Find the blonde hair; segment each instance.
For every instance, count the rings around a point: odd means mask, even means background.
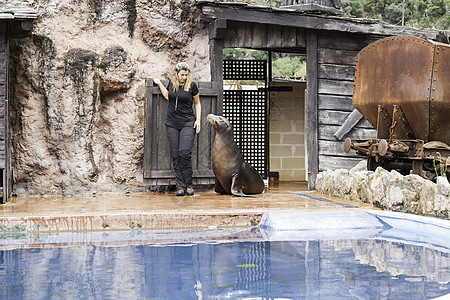
[[[180,84],[178,78],[178,73],[183,70],[188,71],[188,75],[186,80],[183,85],[183,89],[186,91],[189,91],[192,81],[189,65],[184,62],[180,62],[176,64],[171,76],[171,80],[173,87],[174,91],[178,91]]]

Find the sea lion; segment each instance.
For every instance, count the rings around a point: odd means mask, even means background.
[[[207,119],[215,130],[215,138],[212,150],[212,161],[213,171],[216,177],[215,191],[218,193],[224,193],[231,194],[235,196],[247,196],[247,194],[258,194],[263,193],[265,186],[262,178],[255,168],[244,161],[241,151],[237,146],[234,140],[233,131],[231,124],[225,117],[209,114]]]

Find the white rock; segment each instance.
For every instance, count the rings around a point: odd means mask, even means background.
[[[394,186],[392,186],[389,188],[388,195],[385,199],[387,203],[386,207],[392,208],[393,206],[397,206],[404,203],[405,197],[405,196],[402,189],[400,187]]]
[[[350,174],[353,174],[360,171],[367,171],[367,160],[363,160],[361,161],[354,167],[350,169]]]
[[[438,191],[444,195],[446,196],[450,196],[450,184],[447,178],[442,176],[438,176],[436,180],[437,186]]]

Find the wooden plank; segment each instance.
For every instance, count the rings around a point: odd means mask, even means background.
[[[200,133],[198,134],[197,153],[197,163],[196,170],[212,170],[211,158],[212,144],[211,132],[212,128],[208,122],[202,122],[202,127]],[[211,113],[213,107],[217,106],[216,98],[212,97],[206,97],[202,99],[202,109],[204,112]],[[202,120],[206,118],[206,113],[202,118]]]
[[[281,43],[281,47],[290,48],[296,47],[297,43],[296,38],[297,40],[297,35],[296,28],[294,27],[283,27],[282,30]]]
[[[326,155],[340,157],[359,157],[364,158],[364,156],[357,156],[355,151],[350,151],[349,153],[345,153],[344,150],[344,141],[328,140],[319,140],[319,156],[322,155]]]
[[[351,112],[354,108],[352,104],[352,97],[348,96],[331,95],[327,95],[319,94],[318,97],[318,108],[321,110],[329,110],[346,111]]]
[[[224,43],[224,47],[230,48],[234,48],[239,47],[237,36],[238,37],[237,29],[238,31],[238,26],[232,25],[235,23],[233,22],[227,22],[228,26],[225,33],[225,38],[223,39]],[[218,39],[213,39],[209,41],[211,42],[212,40],[216,40]]]
[[[319,94],[330,94],[335,95],[352,96],[353,92],[354,82],[352,81],[334,80],[324,79],[319,79],[318,82],[318,90]]]
[[[282,33],[281,32],[281,26],[273,25],[272,26],[268,26],[267,37],[267,47],[270,48],[276,48],[280,46],[280,37]]]
[[[384,36],[371,36],[366,33],[362,35],[361,34],[345,33],[341,33],[325,31],[319,31],[318,44],[318,48],[336,49],[341,50],[346,50],[359,51],[366,46],[383,37]]]
[[[152,139],[151,122],[152,118],[151,111],[153,95],[153,79],[146,79],[145,83],[146,83],[145,107],[144,143],[143,171],[143,178],[150,178],[151,164],[151,157]]]
[[[297,28],[296,33],[297,34],[296,41],[297,42],[296,47],[305,48],[306,48],[306,36],[305,29],[301,28]]]
[[[11,137],[13,133],[13,130],[11,126],[10,111],[10,106],[5,104],[4,110],[5,124],[4,129],[5,127],[5,156],[3,178],[3,189],[4,195],[3,200],[7,202],[12,194],[13,181],[12,162],[12,148]],[[5,76],[5,103],[10,103],[10,80],[9,69],[6,69]],[[8,39],[5,44],[5,66],[10,66],[10,45]]]
[[[238,33],[237,38],[237,42],[239,46],[240,47],[247,48],[251,48],[252,44],[252,24],[247,22],[240,23],[237,32]]]
[[[267,29],[267,25],[263,24],[255,23],[254,25],[253,23],[252,34],[252,48],[257,49],[266,47],[267,41],[267,32],[266,34]]]
[[[323,30],[332,32],[331,34],[337,35],[337,32],[341,32],[378,35],[383,36],[393,36],[401,35],[414,36],[427,39],[434,39],[439,31],[432,29],[418,29],[410,27],[391,25],[379,22],[374,22],[371,20],[365,20],[345,18],[339,18],[331,16],[319,15],[314,15],[287,11],[281,9],[261,7],[237,5],[231,3],[203,2],[201,5],[202,13],[206,18],[213,19],[221,19],[235,21],[266,24],[276,24],[282,26],[292,26],[314,30]]]
[[[352,81],[354,80],[355,72],[355,67],[351,66],[333,65],[321,64],[323,65],[319,65],[318,76],[319,78],[326,79]]]
[[[365,158],[357,157],[353,158],[349,157],[340,157],[324,155],[320,155],[319,160],[320,158],[320,167],[319,171],[321,172],[327,170],[346,169],[350,169],[357,165],[361,160],[365,160]]]
[[[376,138],[376,131],[375,129],[363,128],[356,127],[350,132],[351,133],[347,136],[352,139],[372,139]],[[325,126],[319,126],[319,139],[322,140],[329,140],[334,141],[337,139],[333,136],[337,130],[339,130],[340,126],[334,125],[329,125]]]
[[[167,114],[168,106],[168,101],[161,95],[157,95],[157,112],[156,110],[157,115],[156,120],[157,118],[156,130],[155,135],[157,135],[157,146],[152,164],[155,170],[161,170],[172,169],[172,161],[170,153],[170,145],[167,136],[165,122]]]
[[[210,38],[219,39],[223,39],[225,35],[227,26],[227,24],[226,20],[217,20],[217,19],[212,22],[210,22],[208,28],[209,32],[209,36]]]
[[[306,140],[307,160],[308,184],[308,189],[310,190],[314,189],[316,177],[319,169],[318,144],[318,81],[317,76],[318,72],[317,67],[317,32],[312,30],[306,32],[307,50],[307,57],[306,61],[307,65],[307,95],[306,112],[307,136]]]
[[[344,136],[348,135],[349,131],[350,133],[356,125],[363,117],[361,113],[357,110],[355,108],[349,115],[341,127],[335,132],[334,137],[338,140],[342,140]]]
[[[210,52],[210,64],[211,80],[214,82],[222,82],[223,80],[223,58],[224,40],[222,39],[210,39],[210,46],[209,44]]]
[[[350,113],[350,112],[337,111],[329,110],[320,110],[318,111],[319,123],[321,125],[334,125],[341,126],[345,121]],[[357,125],[357,127],[366,128],[373,128],[367,120],[363,118]]]
[[[318,60],[320,64],[334,64],[349,65],[356,66],[356,59],[357,53],[360,51],[350,50],[340,50],[334,49],[324,48],[318,50]]]
[[[166,178],[173,179],[175,178],[173,170],[152,170],[151,173],[151,178],[155,178],[162,179]],[[193,177],[204,177],[202,178],[214,177],[213,171],[211,170],[194,170],[193,173]]]

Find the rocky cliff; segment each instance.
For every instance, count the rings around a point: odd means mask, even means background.
[[[13,193],[17,195],[44,194],[61,194],[142,191],[148,188],[143,184],[142,171],[145,93],[145,79],[153,77],[168,78],[174,64],[179,61],[187,61],[191,66],[194,80],[210,80],[207,33],[199,19],[199,12],[192,0],[84,0],[70,1],[36,0],[27,2],[38,9],[38,18],[35,23],[32,37],[11,41],[11,91],[12,97],[11,106]]]

